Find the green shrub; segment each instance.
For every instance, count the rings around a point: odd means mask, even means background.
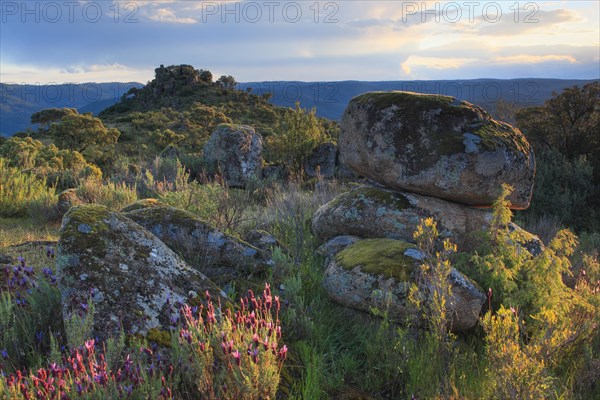
[[[550,395],[552,386],[552,378],[548,373],[542,347],[535,343],[524,344],[522,339],[521,322],[517,313],[514,309],[506,309],[502,306],[495,315],[488,311],[483,321],[483,325],[486,332],[486,344],[487,356],[491,367],[490,380],[493,385],[492,390],[492,399],[507,400],[528,399],[533,400],[546,398]]]
[[[36,206],[36,210],[45,209],[50,209],[55,205],[57,200],[54,187],[48,187],[45,179],[41,179],[31,174],[21,172],[18,168],[8,166],[8,163],[2,158],[0,158],[0,216],[8,217],[17,216],[23,216],[31,212],[33,207]]]
[[[131,186],[124,182],[107,182],[105,183],[100,180],[91,178],[82,181],[76,190],[78,198],[86,203],[103,205],[113,210],[119,210],[128,205],[138,200],[136,186]]]
[[[536,161],[536,180],[530,208],[522,213],[523,217],[530,220],[534,220],[543,217],[552,217],[557,219],[560,224],[577,229],[588,229],[593,228],[593,216],[589,207],[591,198],[594,193],[594,187],[592,183],[593,167],[584,155],[570,162],[566,157],[556,150],[547,150],[537,154]]]

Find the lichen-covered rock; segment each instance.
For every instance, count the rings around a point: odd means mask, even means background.
[[[61,192],[58,196],[57,206],[57,210],[60,215],[61,216],[67,213],[71,207],[84,204],[85,203],[77,194],[77,190],[73,188],[67,189]]]
[[[189,212],[168,206],[151,204],[148,208],[140,208],[124,213],[124,215],[142,226],[155,235],[168,246],[179,253],[190,264],[197,267],[210,278],[220,281],[242,275],[246,276],[256,272],[264,271],[268,267],[274,264],[268,254],[238,239],[219,231],[206,222],[201,220]]]
[[[329,240],[323,244],[317,249],[317,253],[324,257],[326,266],[341,250],[355,243],[361,239],[359,237],[348,235],[340,235],[342,236],[337,236]]]
[[[332,178],[336,171],[336,162],[337,148],[334,143],[322,143],[315,148],[310,155],[304,162],[304,171],[306,176],[310,178],[318,177],[327,178]]]
[[[533,150],[521,132],[507,124],[494,120],[482,108],[449,96],[419,94],[408,92],[371,92],[352,98],[342,117],[339,144],[341,160],[358,174],[390,188],[432,196],[468,205],[491,206],[499,194],[503,183],[509,183],[515,190],[508,198],[513,209],[523,209],[528,207],[531,198],[535,168]]]
[[[381,309],[387,308],[390,317],[403,322],[417,311],[407,301],[410,288],[417,279],[420,272],[419,265],[423,262],[424,256],[415,246],[404,241],[389,239],[363,239],[345,248],[331,261],[325,273],[324,282],[325,289],[332,299],[346,306],[367,312],[374,307]],[[451,319],[451,329],[456,332],[472,328],[476,323],[486,297],[482,290],[468,278],[452,267],[448,280],[452,289],[452,294],[447,304]]]
[[[273,251],[275,247],[280,246],[279,241],[272,235],[268,232],[263,230],[258,229],[248,232],[244,237],[244,241],[258,249],[259,249],[266,255],[271,256]]]
[[[261,177],[263,160],[262,153],[262,136],[255,132],[254,128],[245,125],[223,124],[219,124],[215,129],[204,148],[204,156],[208,166],[214,171],[220,173],[230,187],[244,187],[249,180],[258,179]]]
[[[271,165],[263,167],[262,174],[263,179],[270,180],[286,181],[290,177],[290,172],[288,168],[284,165]]]
[[[72,208],[63,219],[58,246],[57,271],[60,281],[63,315],[67,320],[74,313],[81,313],[83,304],[91,297],[95,307],[93,335],[101,339],[118,334],[122,326],[127,334],[146,334],[151,328],[166,329],[172,324],[170,317],[178,303],[203,294],[208,289],[213,295],[222,294],[215,284],[198,271],[191,268],[155,236],[128,218],[98,205],[84,205]]]
[[[473,250],[477,246],[481,232],[489,229],[493,215],[487,211],[473,208],[435,198],[402,192],[398,192],[373,186],[363,186],[338,196],[318,209],[313,218],[312,229],[318,240],[325,241],[340,235],[352,235],[364,238],[390,238],[413,242],[413,234],[421,219],[431,217],[437,222],[440,236],[458,244],[461,251]],[[540,254],[544,247],[540,239],[511,223],[510,229],[518,232],[519,243],[534,255]]]

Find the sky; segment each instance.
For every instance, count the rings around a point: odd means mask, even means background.
[[[600,79],[600,2],[596,0],[582,1],[374,1],[339,0],[335,1],[230,1],[171,0],[159,1],[97,0],[19,1],[0,0],[0,82],[33,84],[132,81],[145,83],[154,77],[154,69],[160,65],[190,64],[199,69],[209,69],[215,76],[232,75],[240,82],[278,80],[320,81],[365,80],[369,81],[498,78],[537,78]]]

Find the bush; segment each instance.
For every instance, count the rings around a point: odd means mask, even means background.
[[[36,210],[51,209],[56,204],[57,200],[54,187],[49,188],[46,183],[46,180],[38,178],[33,175],[21,172],[18,168],[10,167],[4,159],[0,157],[0,216],[9,217],[26,215],[31,212],[35,205]]]
[[[329,138],[323,125],[316,116],[316,110],[307,111],[301,108],[298,102],[296,108],[287,112],[284,116],[277,129],[278,133],[268,138],[267,145],[267,151],[270,162],[286,164],[290,169],[293,175],[301,178],[303,174],[303,162],[311,153],[316,146],[327,141]]]
[[[521,214],[530,221],[545,217],[557,219],[559,223],[577,229],[586,229],[593,228],[593,216],[589,207],[594,191],[592,182],[593,170],[591,163],[583,156],[570,161],[563,155],[555,150],[547,150],[538,154],[536,158],[536,180],[530,208]]]
[[[128,205],[138,200],[136,186],[131,186],[124,182],[117,183],[113,182],[104,183],[100,180],[91,178],[83,181],[76,189],[77,197],[86,203],[103,205],[113,210],[119,210]]]

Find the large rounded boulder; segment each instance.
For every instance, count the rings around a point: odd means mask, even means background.
[[[521,132],[507,124],[495,120],[480,107],[448,96],[419,94],[408,92],[371,92],[356,97],[351,100],[342,117],[339,144],[341,161],[358,174],[390,188],[436,197],[468,205],[481,206],[491,206],[500,193],[501,185],[508,182],[515,190],[508,198],[513,209],[525,209],[530,205],[535,169],[533,150]]]
[[[327,292],[332,299],[348,307],[369,312],[372,308],[387,309],[391,318],[398,321],[404,321],[418,312],[407,300],[411,286],[418,280],[419,266],[424,262],[424,256],[415,246],[404,241],[389,239],[363,239],[345,248],[329,263],[324,279],[324,285]],[[448,277],[448,282],[451,286],[451,295],[447,302],[452,331],[463,331],[471,328],[476,324],[486,297],[482,290],[473,282],[454,268],[452,268]]]
[[[421,219],[432,218],[437,222],[441,238],[447,238],[458,245],[461,251],[472,251],[480,244],[483,232],[489,230],[493,217],[490,212],[434,198],[410,193],[393,191],[385,188],[370,186],[362,186],[338,196],[318,209],[313,218],[312,229],[316,237],[323,242],[339,236],[351,235],[363,238],[389,238],[414,242],[413,234]],[[517,237],[518,243],[532,254],[537,255],[543,250],[544,246],[540,239],[510,222],[509,229],[518,233]]]
[[[263,155],[262,157],[263,145],[262,136],[255,132],[254,128],[250,126],[229,124],[221,124],[216,127],[204,147],[204,156],[208,165],[213,171],[221,174],[230,187],[244,187],[248,181],[261,178],[262,173]]]
[[[202,294],[207,290],[224,296],[217,286],[200,272],[193,269],[155,236],[128,218],[97,204],[72,207],[63,219],[58,246],[57,269],[60,280],[63,314],[66,321],[74,314],[80,314],[87,309],[88,299],[94,303],[94,323],[92,335],[101,339],[119,334],[122,328],[127,334],[147,334],[150,329],[168,329],[173,323],[170,318],[177,314],[176,306]]]
[[[126,208],[130,210],[122,214],[145,228],[178,253],[191,265],[196,267],[210,278],[220,281],[242,276],[248,276],[254,273],[263,271],[274,264],[268,251],[257,248],[232,236],[225,234],[189,212],[165,205],[158,202],[138,202]]]

